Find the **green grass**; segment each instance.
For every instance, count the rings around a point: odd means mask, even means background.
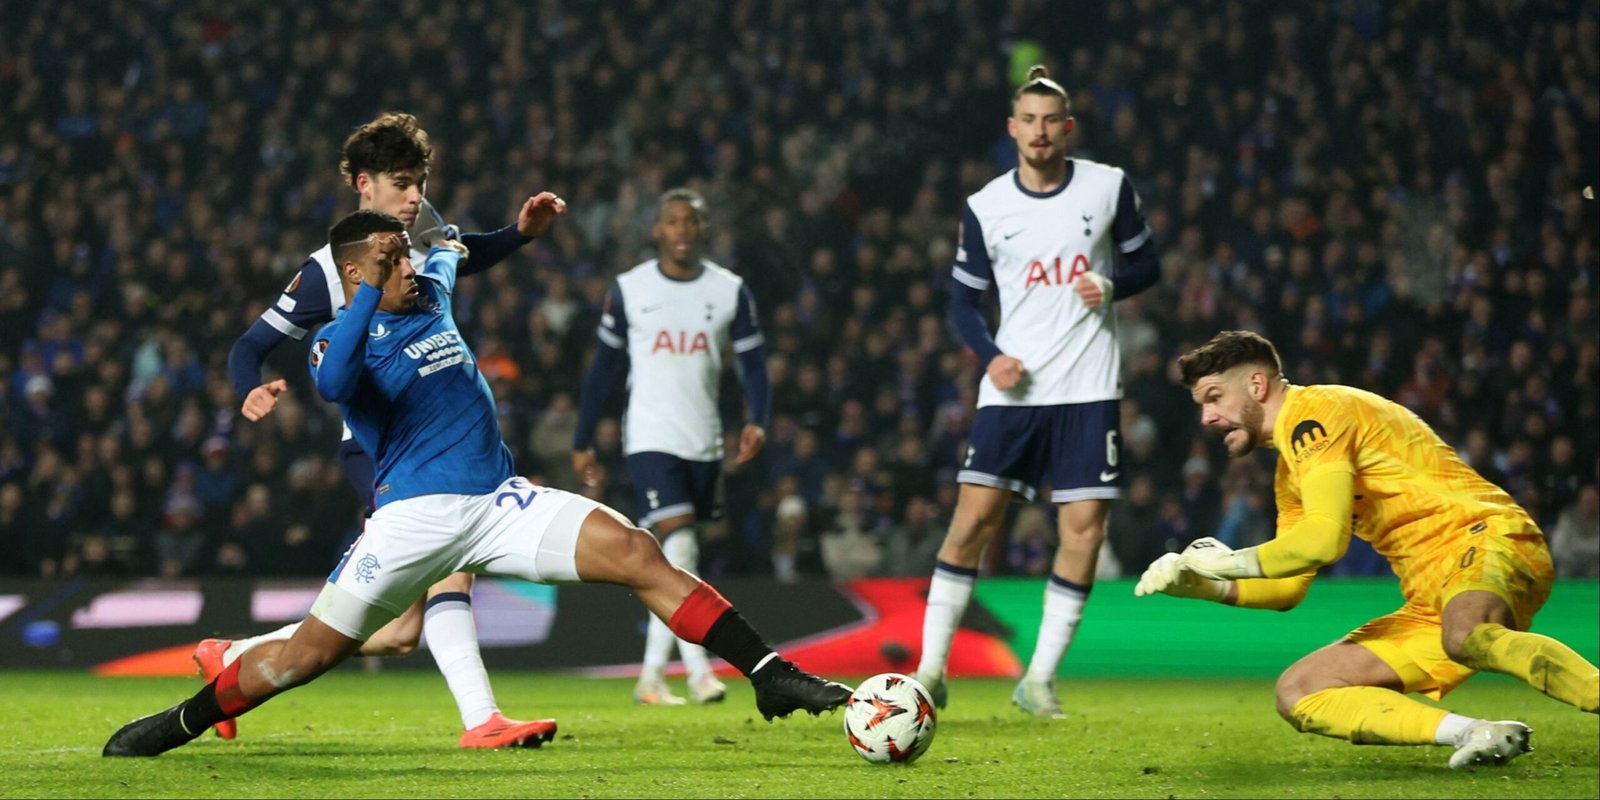
[[[372,676],[346,668],[246,715],[235,743],[208,736],[155,760],[103,760],[99,751],[109,734],[131,718],[163,708],[192,693],[199,683],[177,679],[111,679],[71,673],[0,672],[0,797],[1013,797],[1596,797],[1600,792],[1596,717],[1576,712],[1505,678],[1477,677],[1450,698],[1452,708],[1468,715],[1525,719],[1535,730],[1535,752],[1502,769],[1453,772],[1445,767],[1448,749],[1363,747],[1293,732],[1272,711],[1271,681],[1064,680],[1063,699],[1073,718],[1053,724],[1024,717],[1009,706],[1009,681],[956,681],[931,750],[914,766],[878,767],[858,759],[843,740],[838,715],[797,716],[768,724],[756,716],[748,683],[731,681],[728,702],[715,707],[637,708],[630,704],[630,683],[535,673],[498,673],[493,676],[502,707],[513,715],[558,717],[562,733],[542,750],[485,752],[457,750],[458,718],[438,674],[393,671]]]

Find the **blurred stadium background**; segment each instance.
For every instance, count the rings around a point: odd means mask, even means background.
[[[1016,158],[1004,127],[1010,93],[1030,63],[1045,62],[1073,94],[1078,155],[1126,168],[1164,251],[1162,283],[1119,307],[1126,387],[1122,425],[1130,495],[1115,506],[1102,578],[1135,575],[1154,557],[1208,534],[1240,547],[1272,535],[1271,454],[1229,463],[1171,376],[1174,356],[1224,328],[1256,329],[1278,343],[1294,381],[1359,385],[1403,402],[1532,512],[1550,536],[1562,575],[1593,579],[1600,571],[1600,315],[1596,294],[1600,228],[1591,192],[1600,155],[1600,4],[1590,0],[1346,0],[1306,4],[1157,0],[1103,3],[956,0],[520,2],[41,1],[0,5],[0,567],[19,598],[61,578],[287,578],[323,575],[359,529],[359,502],[336,468],[337,413],[310,390],[301,344],[279,348],[269,365],[294,388],[265,423],[244,422],[225,375],[226,352],[356,199],[337,173],[338,147],[350,129],[385,109],[415,112],[437,145],[429,199],[468,232],[507,225],[522,197],[547,188],[568,199],[572,213],[502,267],[461,282],[457,314],[499,399],[504,433],[525,476],[578,491],[568,465],[577,393],[607,281],[647,256],[656,195],[684,183],[711,199],[711,256],[754,287],[769,345],[775,412],[766,454],[747,469],[728,468],[727,522],[708,534],[702,572],[713,580],[813,582],[928,575],[949,514],[980,368],[943,315],[961,202]],[[987,575],[1043,576],[1054,544],[1045,506],[1018,504],[983,568]],[[611,479],[597,495],[633,514],[616,421],[618,391],[598,445]],[[1333,575],[1386,576],[1384,562],[1357,542]],[[723,408],[737,420],[743,399],[730,378]]]

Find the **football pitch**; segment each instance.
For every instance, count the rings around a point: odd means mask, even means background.
[[[102,759],[99,750],[117,726],[191,695],[199,681],[168,678],[108,678],[65,672],[0,672],[0,797],[18,797],[1158,797],[1596,797],[1600,792],[1597,720],[1496,675],[1476,677],[1448,699],[1455,711],[1480,717],[1524,719],[1534,730],[1534,751],[1505,768],[1450,771],[1445,765],[1450,749],[1367,747],[1296,733],[1273,713],[1270,681],[1062,679],[1062,699],[1071,719],[1048,722],[1025,717],[1009,705],[1010,680],[956,680],[931,749],[913,766],[871,766],[854,754],[841,733],[840,713],[765,722],[756,714],[748,683],[730,678],[728,702],[709,707],[641,708],[631,705],[631,681],[500,671],[491,676],[503,710],[515,717],[556,716],[561,726],[556,739],[539,750],[465,751],[455,748],[460,722],[439,675],[425,672],[363,673],[347,666],[240,719],[240,739],[226,743],[211,735],[155,759]]]

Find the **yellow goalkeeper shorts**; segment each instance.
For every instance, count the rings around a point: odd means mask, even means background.
[[[1449,659],[1442,645],[1442,610],[1455,596],[1468,591],[1486,591],[1501,597],[1511,609],[1515,628],[1526,630],[1548,597],[1556,574],[1543,536],[1536,531],[1529,534],[1469,539],[1425,567],[1423,573],[1412,577],[1416,585],[1439,588],[1421,597],[1414,597],[1398,611],[1365,623],[1344,638],[1367,647],[1399,675],[1407,692],[1417,692],[1439,700],[1475,672]]]

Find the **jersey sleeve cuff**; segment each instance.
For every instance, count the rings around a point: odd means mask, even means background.
[[[302,340],[308,334],[307,330],[294,324],[274,308],[268,308],[261,314],[261,319],[273,328],[283,334],[296,340]]]
[[[625,349],[625,341],[615,333],[604,327],[601,327],[597,329],[597,337],[601,342],[614,349],[620,350]]]
[[[1147,224],[1142,231],[1131,238],[1119,244],[1119,251],[1125,254],[1131,253],[1148,242],[1154,233]]]
[[[973,289],[980,291],[984,291],[988,289],[991,282],[978,276],[966,271],[959,267],[955,267],[952,272],[952,277],[958,282]]]

